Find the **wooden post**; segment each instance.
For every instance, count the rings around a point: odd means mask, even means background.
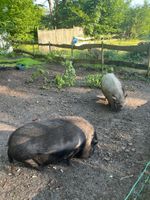
[[[101,62],[102,72],[103,74],[103,70],[104,60],[104,54],[103,41],[101,43],[102,47],[101,45]]]
[[[150,45],[149,43],[148,54],[148,64],[147,75],[149,78],[150,74]]]
[[[40,51],[40,47],[38,42],[38,53]]]
[[[74,48],[72,44],[71,51],[71,58],[73,58],[73,48]]]
[[[33,55],[35,55],[35,49],[34,45],[34,41],[33,39],[32,47],[33,51]]]
[[[49,53],[51,50],[51,45],[49,41]]]

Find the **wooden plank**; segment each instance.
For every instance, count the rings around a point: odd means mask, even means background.
[[[113,50],[124,51],[129,51],[134,52],[132,51],[141,52],[148,51],[149,45],[149,43],[146,43],[142,45],[123,46],[118,45],[101,44],[85,44],[78,46],[74,46],[74,49],[81,50],[95,48],[102,48],[102,45],[103,45],[104,50],[105,49]],[[71,49],[72,45],[68,44],[58,44],[46,43],[42,43],[26,42],[22,42],[16,41],[12,43],[23,44],[30,44],[34,45],[36,44],[40,46],[49,46],[49,45],[60,48],[66,48]]]
[[[112,50],[125,51],[137,51],[135,52],[147,51],[149,46],[148,44],[138,45],[129,46],[125,46],[113,45],[103,44],[103,48],[106,49]],[[74,49],[81,50],[95,48],[102,48],[102,44],[85,44],[78,46],[74,46]],[[69,48],[70,50],[71,46],[72,45],[64,44],[52,44],[51,42],[51,46],[53,46],[61,48]],[[38,45],[46,46],[49,44],[40,44]]]
[[[102,48],[101,46],[101,63],[102,73],[103,73],[104,59],[104,53],[103,40],[101,43]]]
[[[148,62],[147,75],[149,78],[150,74],[150,45],[149,43],[148,54]]]
[[[106,60],[105,58],[105,64],[108,65],[114,65],[120,67],[125,67],[139,69],[147,69],[147,66],[143,64],[137,64],[132,62],[120,61]],[[95,60],[79,59],[72,59],[73,63],[77,63],[88,64],[97,64],[101,65],[101,60]]]

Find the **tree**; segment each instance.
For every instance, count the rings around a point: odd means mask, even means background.
[[[0,16],[1,20],[0,27],[1,32],[7,32],[11,39],[15,40],[30,39],[33,37],[33,34],[30,34],[39,26],[41,18],[41,17],[43,14],[43,9],[38,6],[34,4],[32,0],[1,0],[0,3]]]
[[[120,26],[123,21],[124,21],[124,17],[129,4],[127,1],[123,0],[63,0],[59,1],[57,0],[57,5],[55,1],[53,13],[53,24],[58,28],[63,28],[75,26],[82,26],[85,28],[85,32],[89,35],[93,35],[93,36],[101,34],[116,33],[120,32]]]
[[[127,13],[125,20],[123,24],[122,29],[123,30],[126,37],[133,38],[141,37],[150,36],[150,4],[147,2],[149,1],[145,1],[143,6],[133,7],[130,8]]]

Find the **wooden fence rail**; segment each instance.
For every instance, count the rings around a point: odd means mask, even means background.
[[[145,43],[140,45],[124,46],[115,45],[105,44],[103,42],[100,44],[83,44],[79,46],[74,46],[67,44],[53,44],[49,42],[50,43],[35,43],[34,41],[32,42],[25,42],[15,41],[12,43],[16,44],[20,44],[33,45],[33,51],[33,55],[35,54],[34,49],[34,45],[43,46],[49,46],[49,50],[51,51],[51,47],[55,47],[69,49],[75,50],[74,49],[78,50],[82,50],[96,48],[101,48],[101,59],[99,60],[92,60],[84,59],[86,60],[80,59],[72,59],[74,63],[80,62],[83,63],[87,63],[98,64],[96,63],[106,64],[111,65],[109,64],[118,65],[116,66],[120,65],[130,67],[132,68],[143,69],[147,68],[147,74],[150,75],[150,43]],[[104,49],[115,50],[119,51],[136,52],[147,52],[147,61],[148,61],[147,65],[142,64],[138,64],[129,62],[121,61],[104,60]],[[31,55],[32,53],[28,53]]]
[[[81,50],[95,48],[102,48],[103,46],[103,49],[115,50],[122,51],[129,51],[134,52],[132,51],[139,52],[148,51],[150,44],[150,43],[146,43],[142,45],[123,46],[117,45],[111,45],[102,43],[100,44],[83,44],[79,46],[74,46],[73,49]],[[15,44],[22,44],[31,45],[48,46],[52,46],[60,48],[71,49],[72,47],[72,45],[66,44],[60,44],[44,43],[28,42],[13,41],[12,43]]]

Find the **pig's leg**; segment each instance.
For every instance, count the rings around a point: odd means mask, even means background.
[[[27,166],[35,169],[40,171],[41,170],[41,166],[35,161],[32,159],[27,159],[29,160],[25,160],[24,162]]]

